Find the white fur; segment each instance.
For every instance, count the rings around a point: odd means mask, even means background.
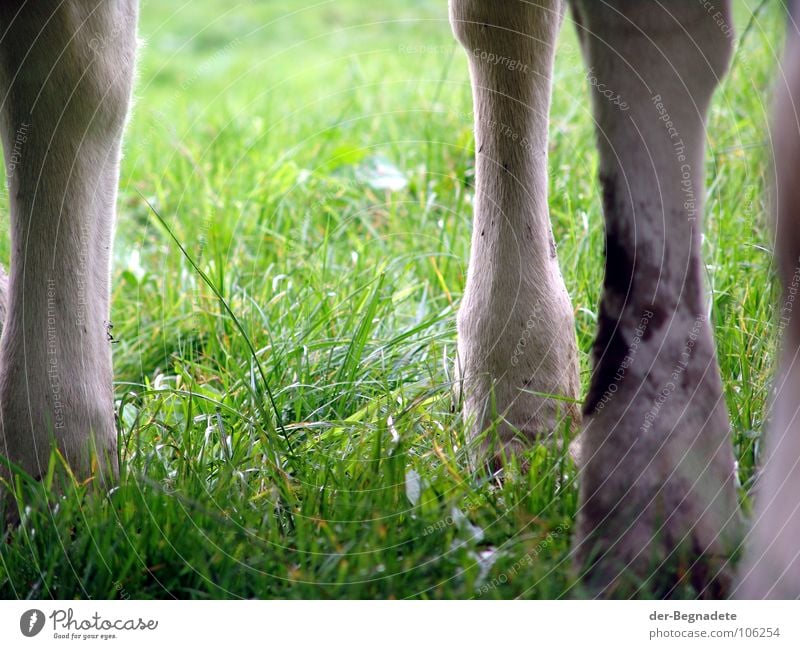
[[[466,416],[475,436],[495,421],[502,447],[491,449],[500,456],[506,446],[525,444],[556,429],[565,415],[577,422],[580,414],[571,402],[538,396],[544,394],[577,399],[579,387],[573,311],[558,266],[550,225],[547,198],[547,133],[555,39],[561,24],[564,6],[557,0],[528,3],[475,0],[450,0],[452,29],[468,53],[474,98],[476,165],[476,192],[471,257],[464,297],[458,314],[459,372],[463,380]],[[492,440],[487,438],[482,447],[492,446]]]
[[[0,451],[35,477],[46,473],[53,438],[78,477],[90,475],[93,461],[101,466],[100,476],[114,476],[117,470],[110,342],[106,333],[109,316],[109,270],[122,130],[127,113],[134,65],[137,6],[133,0],[67,0],[57,3],[9,1],[0,6],[0,90],[3,96],[0,111],[10,199],[12,255],[9,278],[7,310],[0,347]]]

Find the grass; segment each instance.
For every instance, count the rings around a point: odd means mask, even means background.
[[[468,468],[457,394],[451,389],[456,311],[463,288],[469,246],[473,161],[470,94],[464,54],[452,45],[444,1],[406,0],[371,4],[356,0],[281,3],[165,0],[143,3],[137,100],[125,143],[113,281],[116,393],[123,462],[122,485],[106,497],[85,496],[81,485],[62,498],[30,485],[22,490],[29,505],[21,527],[8,532],[0,550],[0,596],[18,598],[250,598],[553,598],[579,595],[567,555],[577,502],[574,467],[559,451],[538,447],[529,451],[530,473],[509,466],[502,482]],[[704,247],[710,302],[745,503],[759,446],[775,346],[775,292],[765,194],[768,154],[765,104],[782,34],[781,9],[770,4],[757,17],[740,46],[731,75],[717,94],[709,123],[708,201]],[[567,27],[560,41],[551,132],[551,212],[563,273],[575,307],[585,389],[602,275],[602,225],[587,87],[573,31]],[[738,0],[735,14],[741,35],[758,1]],[[386,189],[400,174],[406,185]]]

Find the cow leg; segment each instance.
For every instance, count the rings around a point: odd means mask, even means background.
[[[779,314],[779,327],[783,334],[780,370],[776,378],[765,458],[757,484],[756,505],[746,555],[740,573],[741,583],[735,595],[750,599],[770,597],[784,599],[800,599],[800,460],[800,316],[796,312],[800,307],[800,189],[796,180],[800,165],[800,121],[797,110],[800,100],[800,35],[797,27],[800,16],[800,3],[794,2],[794,23],[790,23],[782,73],[777,82],[773,134],[775,169],[776,248],[777,264],[784,292]]]
[[[606,595],[624,594],[648,581],[648,589],[668,596],[684,576],[706,595],[719,595],[730,585],[727,558],[737,544],[738,524],[735,466],[712,334],[706,316],[700,247],[704,177],[705,116],[713,91],[726,70],[731,51],[730,31],[713,19],[702,3],[629,0],[574,0],[575,14],[587,64],[603,90],[612,89],[615,101],[593,88],[606,232],[606,266],[590,391],[585,402],[580,501],[575,550],[588,588]],[[728,26],[731,18],[727,3],[719,2]]]
[[[500,459],[505,452],[556,430],[565,416],[580,417],[574,404],[562,397],[576,399],[579,390],[573,312],[558,266],[547,205],[547,136],[554,46],[564,13],[561,0],[534,1],[450,0],[450,17],[454,33],[467,52],[473,89],[476,160],[476,187],[471,254],[466,286],[458,316],[458,363],[464,391],[465,413],[473,440],[493,422],[497,423],[499,446],[486,436],[482,450]]]
[[[132,0],[66,0],[55,3],[6,0],[0,5],[0,119],[10,195],[12,255],[8,291],[7,315],[0,342],[0,453],[37,478],[45,473],[54,444],[78,477],[85,478],[98,467],[102,476],[113,478],[117,470],[110,345],[107,334],[109,306],[109,269],[122,131],[128,107],[135,55],[136,3]]]

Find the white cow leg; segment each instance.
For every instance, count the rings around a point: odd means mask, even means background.
[[[591,88],[597,127],[606,232],[606,267],[590,391],[585,402],[580,501],[575,550],[585,582],[592,591],[612,596],[631,592],[648,580],[646,591],[669,595],[684,578],[705,595],[720,595],[731,585],[728,558],[739,542],[735,464],[711,329],[707,321],[700,250],[704,175],[705,115],[714,89],[727,67],[731,51],[730,33],[711,16],[701,3],[630,0],[575,0],[576,17],[587,62],[598,85]],[[729,7],[720,2],[726,22],[730,25]],[[600,91],[612,90],[613,101]]]
[[[766,452],[756,490],[756,506],[744,561],[740,570],[740,584],[735,594],[748,599],[765,598],[800,599],[800,312],[800,187],[796,179],[800,166],[800,125],[797,108],[800,103],[800,36],[796,27],[800,14],[800,3],[795,2],[795,23],[790,25],[783,65],[776,86],[777,93],[773,131],[775,163],[776,250],[778,267],[784,290],[779,312],[779,326],[783,334],[780,370],[776,378],[770,422],[767,433]]]
[[[136,3],[132,0],[66,0],[56,3],[7,0],[0,5],[0,123],[9,184],[12,253],[8,293],[7,315],[0,342],[0,452],[36,478],[45,474],[54,443],[80,479],[98,470],[100,477],[113,479],[117,472],[117,449],[113,407],[111,351],[107,333],[109,313],[109,267],[122,131],[128,108],[135,56]]]
[[[559,269],[549,219],[547,200],[547,136],[554,45],[563,17],[563,4],[558,0],[520,1],[450,0],[450,15],[454,33],[467,52],[473,88],[476,158],[476,189],[471,253],[466,288],[458,315],[458,364],[464,392],[465,412],[473,440],[494,421],[499,437],[487,435],[483,440],[483,456],[490,454],[497,458],[557,429],[568,415],[575,422],[580,416],[573,402],[579,391],[573,312]]]

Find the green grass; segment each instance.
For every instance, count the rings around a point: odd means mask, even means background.
[[[83,486],[62,497],[31,487],[23,490],[30,504],[21,526],[8,534],[0,550],[0,597],[552,598],[577,595],[567,557],[577,501],[574,467],[560,453],[540,447],[529,451],[530,473],[508,468],[503,482],[468,468],[457,394],[451,388],[456,311],[464,284],[470,234],[473,149],[465,55],[453,46],[443,0],[243,2],[165,0],[144,3],[137,100],[126,138],[113,281],[117,413],[123,449],[123,483],[107,497],[83,497]],[[730,77],[716,97],[709,124],[708,202],[705,245],[711,310],[745,497],[753,473],[775,354],[774,289],[765,190],[768,157],[766,101],[782,33],[781,9],[770,2],[745,37]],[[588,92],[572,29],[566,28],[560,43],[551,131],[551,211],[563,272],[575,307],[584,388],[602,278],[602,226]],[[371,187],[368,176],[379,160],[388,162],[409,180],[395,192]],[[757,0],[739,0],[736,7],[739,28],[747,24]]]

